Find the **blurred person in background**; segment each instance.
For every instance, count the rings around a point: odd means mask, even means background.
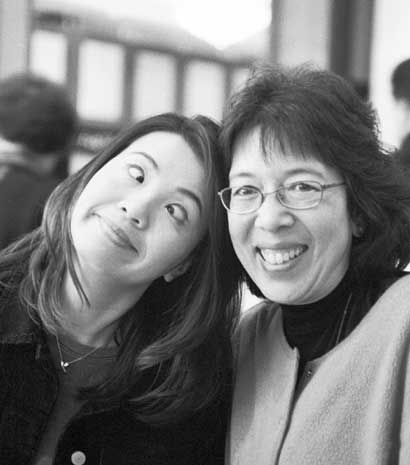
[[[5,249],[0,255],[0,462],[10,465],[80,464],[123,465],[223,465],[231,378],[231,330],[239,306],[235,305],[236,281],[231,262],[235,256],[229,240],[226,217],[215,193],[225,184],[218,141],[219,125],[205,117],[188,118],[166,113],[142,121],[116,138],[106,150],[58,186],[47,202],[41,227]]]
[[[391,77],[392,91],[395,103],[395,108],[397,123],[397,129],[399,140],[399,146],[394,155],[399,162],[403,166],[408,170],[410,169],[410,58],[399,63],[394,69]]]
[[[347,465],[408,465],[410,461],[410,277],[403,271],[410,259],[410,184],[391,156],[380,147],[374,110],[338,75],[304,66],[287,69],[265,66],[257,70],[242,90],[232,97],[223,121],[222,143],[229,172],[229,186],[219,192],[222,202],[228,212],[229,229],[234,248],[243,268],[243,277],[253,292],[266,300],[244,313],[234,339],[235,365],[234,389],[227,464],[236,465]]]
[[[32,230],[40,225],[42,210],[49,195],[56,186],[68,173],[68,157],[77,132],[77,114],[64,88],[43,78],[29,74],[18,74],[0,81],[0,250],[23,234]]]

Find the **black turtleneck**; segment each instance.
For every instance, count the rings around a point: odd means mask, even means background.
[[[318,301],[309,304],[293,305],[281,305],[283,313],[284,329],[287,340],[291,347],[295,347],[299,350],[300,358],[299,375],[301,374],[306,363],[323,355],[329,351],[349,334],[359,322],[369,308],[357,310],[355,290],[348,271],[341,281],[332,292]]]
[[[359,283],[352,275],[351,270],[348,270],[343,278],[333,291],[323,298],[313,303],[298,305],[288,305],[282,304],[284,330],[287,340],[291,347],[296,347],[300,354],[299,377],[302,372],[306,363],[327,353],[352,332],[384,290],[404,273],[400,272],[387,278],[368,281],[362,277]]]

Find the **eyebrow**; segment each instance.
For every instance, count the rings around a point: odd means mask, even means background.
[[[241,172],[237,173],[234,173],[233,176],[229,175],[229,179],[240,177],[254,177],[255,175],[253,173],[249,172]]]
[[[188,189],[181,187],[180,187],[176,190],[180,193],[188,197],[192,200],[194,201],[194,202],[197,206],[200,213],[201,215],[203,210],[201,201],[199,197],[192,191]]]
[[[153,166],[157,171],[159,169],[158,165],[154,159],[154,158],[149,155],[148,153],[140,151],[133,151],[128,153],[133,154],[135,154],[140,155],[147,159]]]
[[[305,174],[307,175],[312,174],[317,175],[323,178],[324,178],[323,173],[319,170],[312,168],[294,168],[290,170],[285,172],[285,176],[290,176],[300,174]],[[230,181],[231,180],[236,178],[245,177],[255,177],[255,173],[250,172],[246,171],[240,171],[242,172],[234,173],[233,176],[229,176]]]

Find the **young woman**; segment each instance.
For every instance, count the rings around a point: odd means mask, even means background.
[[[380,149],[374,112],[342,78],[329,72],[303,67],[292,69],[265,67],[257,70],[246,86],[234,97],[225,118],[222,139],[230,169],[229,186],[220,192],[221,199],[228,212],[229,228],[234,248],[243,266],[243,275],[255,293],[266,300],[244,314],[235,337],[236,358],[234,391],[227,463],[238,465],[347,465],[407,465],[410,461],[410,279],[403,271],[410,258],[410,185],[398,170],[391,156]]]
[[[46,206],[42,226],[4,251],[0,259],[0,462],[10,464],[120,464],[191,465],[223,463],[225,419],[225,399],[229,389],[231,324],[235,320],[234,277],[229,273],[231,254],[223,212],[215,193],[223,184],[221,160],[217,144],[218,126],[205,117],[188,118],[171,114],[164,114],[144,120],[120,137],[103,153],[61,184],[52,194]]]

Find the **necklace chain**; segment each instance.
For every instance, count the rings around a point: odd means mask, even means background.
[[[342,333],[343,328],[345,323],[345,321],[349,307],[352,298],[352,294],[351,292],[347,300],[345,307],[343,311],[341,322],[340,322],[338,330],[336,339],[335,346],[339,343]]]
[[[68,368],[73,364],[82,360],[86,358],[95,352],[99,349],[99,347],[95,347],[90,351],[83,355],[72,360],[68,362],[63,359],[63,357],[60,342],[57,334],[55,335],[60,359],[60,364],[61,368],[64,373],[67,373],[67,368]]]

